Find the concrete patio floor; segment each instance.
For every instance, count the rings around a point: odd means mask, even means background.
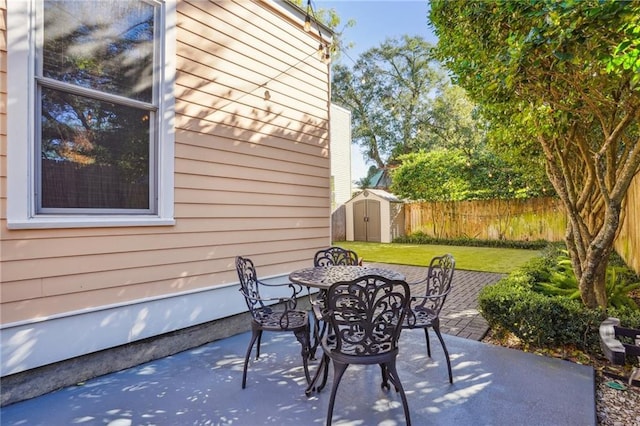
[[[265,333],[260,360],[251,360],[246,390],[241,388],[243,358],[250,335],[243,333],[187,351],[89,381],[0,409],[1,425],[103,425],[118,426],[141,425],[321,425],[325,422],[332,372],[326,389],[307,398],[299,353],[300,347],[292,334]],[[453,366],[454,384],[449,384],[444,356],[437,339],[432,339],[432,359],[427,358],[423,330],[405,330],[402,335],[398,369],[408,397],[413,425],[595,425],[594,370],[590,367],[495,346],[469,339],[445,335]],[[338,389],[333,425],[405,425],[400,398],[394,390],[387,392],[380,389],[380,372],[377,366],[350,366]],[[315,361],[310,365],[314,373],[319,361]]]
[[[325,389],[307,398],[304,393],[306,386],[301,365],[299,344],[291,334],[264,333],[260,360],[250,361],[247,388],[241,389],[242,365],[250,333],[240,333],[199,347],[0,408],[0,425],[102,425],[117,426],[150,425],[213,425],[228,426],[290,425],[294,426],[321,425],[325,423],[332,373]],[[427,358],[423,330],[403,330],[397,367],[407,395],[413,425],[529,425],[588,426],[597,424],[595,408],[595,378],[593,368],[491,345],[480,342],[489,327],[477,310],[477,296],[481,288],[498,280],[503,275],[457,270],[451,292],[441,314],[441,328],[450,353],[455,383],[449,384],[442,348],[432,332],[432,358]],[[380,372],[377,366],[350,366],[340,384],[333,419],[333,425],[367,426],[372,425],[389,426],[405,424],[400,397],[394,390],[387,392],[380,389]],[[398,269],[410,281],[415,281],[427,274],[424,267],[367,263],[367,265]],[[310,363],[313,375],[319,361]]]

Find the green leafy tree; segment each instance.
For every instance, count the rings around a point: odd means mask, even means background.
[[[333,65],[332,90],[332,101],[351,110],[353,141],[362,147],[368,159],[382,170],[395,162],[399,156],[432,146],[433,134],[440,131],[433,109],[434,100],[446,81],[443,74],[434,63],[431,53],[432,46],[420,37],[405,36],[401,39],[388,39],[379,46],[368,50],[359,57],[352,68],[339,64]]]
[[[427,201],[452,201],[486,199],[501,199],[524,198],[547,195],[545,188],[529,180],[529,170],[524,173],[499,156],[489,151],[481,151],[470,156],[460,148],[438,148],[427,152],[412,153],[399,157],[400,165],[393,169],[391,190],[396,195],[409,199]]]
[[[472,159],[479,151],[485,149],[487,138],[487,129],[486,122],[478,115],[475,103],[471,101],[462,87],[455,85],[443,85],[438,95],[433,101],[433,112],[434,120],[437,124],[436,141],[438,147],[461,150],[468,159]]]
[[[393,170],[391,191],[396,195],[402,198],[408,198],[416,200],[434,201],[465,200],[470,189],[469,181],[465,179],[467,163],[464,153],[460,150],[437,149],[427,152],[410,153],[400,157],[401,165]]]
[[[582,300],[588,307],[607,306],[605,279],[607,263],[621,221],[620,214],[630,182],[640,168],[640,95],[638,81],[638,25],[640,6],[637,2],[608,0],[560,1],[552,0],[522,1],[432,0],[430,18],[439,39],[437,55],[454,74],[456,80],[481,107],[494,132],[522,146],[521,153],[534,146],[543,153],[547,174],[568,215],[566,241]]]
[[[477,107],[461,87],[452,85],[432,59],[431,46],[419,37],[405,37],[401,40],[388,40],[379,47],[365,52],[351,68],[339,64],[334,66],[332,100],[352,110],[353,140],[362,148],[366,158],[379,169],[392,169],[400,164],[406,154],[433,150],[448,149],[465,156],[467,166],[462,176],[445,175],[458,182],[466,181],[465,198],[481,198],[543,195],[545,186],[549,186],[541,162],[528,160],[519,164],[508,160],[516,157],[510,152],[493,152],[487,142],[487,123],[478,113]],[[443,184],[440,179],[436,181],[415,182],[402,190],[398,184],[394,187],[407,196],[417,199],[424,199],[423,195],[410,189],[416,186],[433,187]],[[426,179],[432,174],[417,171],[418,175]],[[518,186],[516,176],[524,176],[522,185]],[[407,167],[415,167],[421,162],[411,161]]]

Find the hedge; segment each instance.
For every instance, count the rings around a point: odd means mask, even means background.
[[[536,258],[522,268],[515,271],[495,284],[485,287],[479,294],[479,310],[492,329],[509,331],[526,343],[542,348],[551,348],[567,345],[571,345],[592,355],[602,355],[600,347],[598,329],[601,322],[608,317],[615,317],[620,319],[623,327],[640,328],[640,311],[627,308],[613,309],[590,309],[584,306],[581,301],[571,300],[566,297],[551,297],[534,292],[531,287],[539,279],[545,276],[548,258]]]

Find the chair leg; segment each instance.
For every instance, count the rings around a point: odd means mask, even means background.
[[[300,330],[296,330],[294,333],[296,338],[300,343],[302,347],[301,354],[303,362],[303,366],[306,380],[308,384],[311,382],[311,379],[308,367],[308,362],[310,351],[310,331],[307,323],[307,328]]]
[[[316,310],[317,306],[312,305],[311,311],[313,316],[314,321],[313,328],[313,343],[310,350],[310,359],[315,360],[315,356],[317,349],[321,342],[322,338],[325,334],[327,330],[327,322],[321,319],[321,315],[317,315]],[[318,295],[316,303],[324,303],[325,295],[324,290],[322,290]],[[311,296],[309,292],[309,297],[311,301]]]
[[[330,426],[332,423],[332,417],[334,408],[335,398],[337,392],[338,386],[342,377],[348,366],[348,364],[339,363],[334,361],[333,363],[334,369],[334,374],[332,388],[330,397],[327,417],[326,422],[326,426]]]
[[[452,372],[449,354],[446,346],[440,331],[439,328],[439,324],[435,323],[433,327],[434,330],[443,348],[445,355],[447,364],[449,379],[449,383],[453,384]]]
[[[427,350],[428,357],[431,358],[430,341],[428,331],[428,327],[425,327],[424,330],[426,342]]]
[[[404,389],[400,381],[399,374],[398,376],[395,360],[385,364],[385,370],[389,376],[390,380],[395,386],[397,392],[399,392],[402,400],[405,417],[407,426],[411,426],[410,414],[409,410],[408,403]]]
[[[327,330],[327,323],[321,320],[315,319],[314,324],[314,335],[313,344],[310,351],[310,359],[315,360],[316,358],[315,356],[317,349],[321,342],[322,338],[325,334]]]
[[[322,338],[326,332],[327,324],[326,322],[321,320],[316,317],[315,312],[313,316],[314,320],[313,343],[310,349],[309,359],[314,360],[316,359],[315,355],[318,347],[320,345]]]
[[[316,351],[319,344],[319,337],[318,339],[320,329],[319,324],[317,319],[314,314],[313,335],[313,343],[312,343],[310,348],[309,359],[314,360],[316,359],[315,356]]]
[[[258,359],[260,355],[261,341],[262,334],[262,330],[260,330],[258,331],[257,342],[257,346],[256,359]]]
[[[328,376],[329,367],[330,359],[326,354],[323,354],[323,357],[321,361],[324,364],[323,375],[322,381],[320,385],[316,387],[316,391],[319,392],[324,388],[327,382]]]
[[[390,385],[389,382],[394,385],[395,391],[399,393],[399,388],[394,378],[389,374],[387,364],[383,363],[381,365],[380,363],[382,378],[381,388],[388,391],[390,389]]]
[[[319,392],[326,383],[326,380],[328,373],[327,371],[328,367],[329,358],[323,354],[315,374],[305,391],[305,396],[310,397],[312,392],[317,391]],[[320,380],[321,375],[323,376],[322,382],[318,386],[318,380]]]
[[[318,320],[315,315],[311,292],[310,291],[310,287],[307,286],[308,299],[311,306],[310,315],[312,315],[314,320],[313,323],[313,339],[314,337],[313,343],[310,348],[309,359],[315,360],[315,355],[318,344],[319,343],[318,336],[319,329]]]
[[[387,367],[385,363],[381,363],[380,365],[382,378],[381,387],[384,390],[389,390],[390,388],[388,381],[389,383],[389,375],[387,369]]]
[[[262,332],[261,330],[253,329],[252,332],[252,336],[246,352],[244,363],[242,383],[242,389],[246,388],[246,382],[247,372],[249,360],[253,346],[257,339],[258,339]]]
[[[383,380],[381,387],[384,390],[389,390],[390,388],[389,382],[390,383],[395,386],[394,387],[396,392],[397,392],[401,391],[395,378],[389,373],[388,369],[388,365],[385,363],[381,364],[380,364]]]

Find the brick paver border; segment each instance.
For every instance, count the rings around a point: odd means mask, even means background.
[[[480,341],[488,331],[489,327],[486,321],[478,311],[478,294],[483,287],[496,282],[505,276],[504,274],[462,270],[455,269],[451,291],[440,314],[441,331],[446,334],[454,335],[460,337]],[[365,266],[380,267],[396,270],[404,274],[408,282],[414,282],[426,277],[428,267],[391,264],[369,262],[365,262]]]

